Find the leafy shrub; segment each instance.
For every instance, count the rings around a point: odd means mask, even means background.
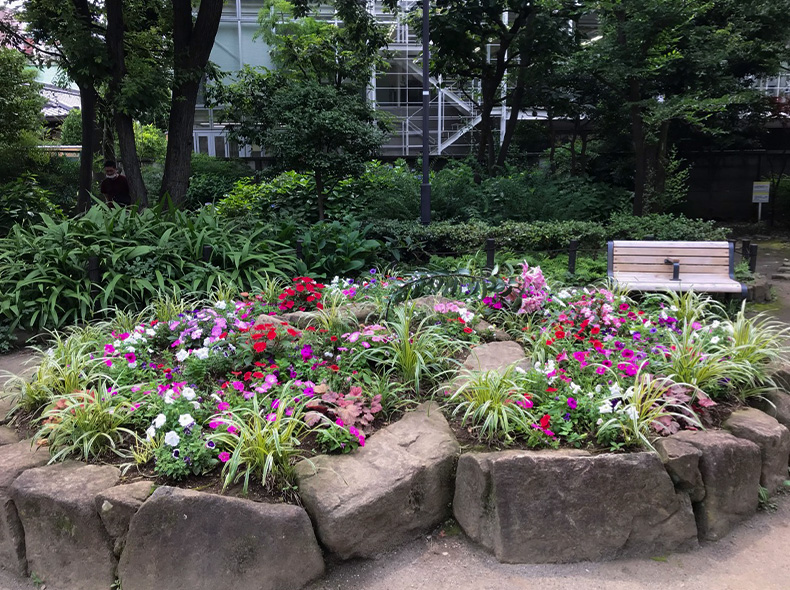
[[[195,213],[150,208],[140,212],[126,208],[112,209],[98,202],[80,219],[57,221],[43,213],[41,223],[13,227],[8,236],[0,240],[0,312],[12,325],[39,328],[63,325],[87,320],[94,316],[94,308],[125,307],[142,308],[161,292],[182,292],[206,294],[220,281],[247,290],[265,282],[267,273],[284,277],[295,270],[296,260],[284,245],[266,239],[265,227],[240,233],[232,223],[218,219],[210,207]],[[101,273],[97,298],[93,298],[86,270],[90,256],[98,256]],[[211,246],[212,253],[208,263],[202,260],[204,246]]]
[[[167,139],[164,133],[154,125],[143,125],[135,121],[134,128],[136,149],[140,160],[146,161],[163,161],[165,157],[167,149]]]
[[[32,168],[40,186],[50,192],[52,202],[59,206],[64,212],[68,213],[74,209],[79,185],[79,174],[80,164],[78,159],[50,155]]]
[[[425,261],[431,254],[454,255],[475,253],[484,249],[487,238],[494,238],[496,248],[518,253],[544,251],[556,253],[567,252],[569,242],[573,239],[579,240],[581,249],[603,249],[609,239],[642,239],[647,235],[654,235],[657,240],[723,240],[729,230],[717,227],[711,222],[670,215],[650,215],[640,218],[616,212],[607,223],[574,220],[525,222],[507,221],[497,224],[489,224],[478,221],[462,223],[439,222],[424,226],[416,222],[394,221],[390,220],[373,222],[371,236],[387,243],[398,256]]]
[[[78,107],[69,111],[61,126],[61,138],[60,143],[63,145],[81,145],[82,141],[82,128],[81,111]]]
[[[192,168],[190,182],[184,207],[191,209],[197,209],[205,204],[218,202],[224,195],[232,190],[237,181],[243,178],[251,177],[255,174],[245,163],[239,160],[227,160],[215,158],[202,154],[192,154]]]
[[[380,242],[366,237],[371,227],[347,218],[344,222],[337,221],[320,223],[313,226],[301,233],[304,260],[299,262],[299,269],[302,274],[310,273],[321,277],[346,276],[353,276],[372,265],[382,246]]]
[[[15,224],[27,224],[41,222],[41,214],[45,214],[55,218],[62,218],[63,214],[59,207],[52,203],[52,194],[41,187],[34,176],[27,175],[0,186],[0,235],[6,235]]]

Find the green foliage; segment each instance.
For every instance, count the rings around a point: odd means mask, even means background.
[[[301,233],[304,260],[299,262],[298,267],[300,274],[310,274],[327,278],[338,276],[357,275],[363,270],[370,268],[377,256],[382,246],[380,242],[366,237],[370,230],[370,226],[351,219],[347,219],[343,222],[338,221],[318,223]]]
[[[28,67],[27,59],[24,54],[14,49],[4,47],[0,49],[0,78],[3,82],[0,88],[0,181],[11,178],[20,172],[27,161],[29,153],[40,139],[42,128],[42,119],[41,110],[45,101],[39,93],[40,85],[35,82],[36,71]]]
[[[267,419],[266,404],[260,407],[257,395],[252,397],[252,407],[244,407],[236,409],[231,418],[223,414],[216,415],[212,419],[224,421],[225,425],[234,429],[236,433],[224,432],[211,435],[210,440],[214,441],[219,448],[226,449],[230,456],[223,466],[224,488],[244,478],[243,491],[247,492],[251,478],[258,478],[264,487],[276,482],[288,481],[292,476],[292,462],[298,451],[299,442],[298,437],[304,427],[301,406],[289,416],[285,413],[287,403],[283,398],[275,412],[268,414],[273,420]]]
[[[52,194],[41,187],[34,176],[26,175],[0,186],[0,235],[6,235],[15,224],[24,224],[41,223],[43,214],[59,220],[63,217],[63,213],[52,201]]]
[[[182,208],[197,209],[208,203],[216,203],[232,190],[243,179],[248,179],[253,176],[253,172],[242,160],[225,160],[211,157],[204,154],[192,154],[192,174],[187,192],[186,201],[182,204]]]
[[[48,191],[52,194],[51,200],[67,214],[74,210],[79,183],[79,160],[65,157],[49,156],[30,168],[36,176],[39,186]]]
[[[202,475],[210,471],[218,464],[215,451],[207,445],[207,440],[201,435],[199,427],[193,431],[183,432],[178,445],[174,447],[159,441],[154,451],[154,455],[156,463],[155,472],[176,481],[181,480],[190,475]]]
[[[167,139],[164,133],[159,129],[153,125],[143,125],[135,121],[134,126],[135,141],[138,157],[144,161],[163,161],[167,150]]]
[[[210,208],[193,213],[150,208],[140,212],[123,208],[110,209],[97,202],[85,216],[73,220],[57,221],[43,214],[41,223],[14,227],[8,236],[0,240],[0,313],[15,326],[38,328],[64,325],[94,318],[94,308],[125,307],[142,308],[161,292],[174,290],[207,295],[219,280],[248,290],[264,282],[268,274],[283,276],[293,273],[296,261],[284,245],[266,239],[266,228],[258,228],[246,233],[238,232],[232,223],[219,220]],[[93,297],[86,271],[89,256],[98,256],[101,272],[97,298]],[[202,261],[204,244],[213,248],[210,262]]]
[[[209,93],[208,102],[221,110],[221,120],[234,124],[228,136],[242,144],[265,145],[277,168],[311,174],[315,182],[318,220],[324,219],[324,196],[339,180],[363,172],[365,162],[376,156],[386,137],[386,126],[381,117],[358,91],[349,87],[324,85],[314,80],[293,80],[281,73],[262,73],[247,66],[232,84],[213,86]]]
[[[82,126],[81,111],[78,107],[69,111],[61,126],[61,145],[81,145],[82,139]]]
[[[129,402],[117,400],[105,385],[101,384],[94,389],[67,394],[53,399],[50,407],[40,417],[41,426],[35,436],[36,440],[46,440],[52,457],[50,463],[69,458],[84,460],[96,459],[109,451],[120,454],[117,446],[126,437],[134,437],[133,431],[126,427],[133,408]]]
[[[688,195],[690,174],[690,169],[678,155],[677,148],[673,146],[669,151],[665,167],[666,177],[662,192],[657,193],[654,186],[654,182],[649,183],[645,195],[645,210],[654,213],[665,213],[685,201]]]
[[[515,366],[511,365],[502,374],[498,371],[472,372],[461,376],[462,384],[448,399],[448,405],[455,406],[452,416],[462,415],[462,425],[470,427],[477,437],[490,443],[496,441],[507,443],[512,441],[516,434],[526,432],[536,420],[529,410],[532,406],[531,400],[524,395],[523,379],[519,379]]]

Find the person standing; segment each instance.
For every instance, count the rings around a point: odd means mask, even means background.
[[[115,203],[121,206],[131,206],[131,199],[129,185],[126,177],[118,172],[116,162],[108,160],[104,165],[106,178],[102,182],[99,190],[107,203]]]

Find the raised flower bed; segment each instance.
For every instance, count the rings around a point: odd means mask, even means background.
[[[0,554],[17,573],[34,572],[66,587],[99,587],[117,572],[126,589],[148,588],[146,580],[177,576],[156,540],[171,529],[189,537],[195,555],[221,542],[235,587],[299,587],[322,572],[319,547],[342,558],[374,555],[436,526],[452,512],[465,531],[505,561],[570,561],[694,547],[698,538],[715,539],[756,508],[761,484],[768,494],[782,484],[790,452],[790,436],[784,425],[756,410],[729,415],[765,389],[774,389],[770,366],[785,352],[781,327],[696,296],[655,296],[639,300],[602,288],[551,291],[536,268],[502,279],[512,287],[501,297],[462,280],[451,297],[422,298],[389,307],[389,298],[405,280],[373,274],[365,281],[322,284],[303,277],[253,296],[217,297],[209,303],[161,300],[140,316],[119,315],[108,323],[80,329],[56,339],[33,381],[22,385],[15,423],[33,442],[0,447],[9,460],[0,480],[0,498],[6,507],[0,523]],[[64,576],[64,567],[42,556],[58,553],[57,531],[66,528],[76,540],[89,533],[102,549],[100,573],[78,582]],[[87,468],[40,467],[47,452],[55,463],[65,460],[110,464],[100,486]],[[311,563],[287,578],[262,575],[267,563]],[[212,587],[214,574],[195,556],[193,588]],[[74,499],[57,498],[57,489],[67,481]],[[147,500],[143,482],[163,487]],[[215,519],[230,512],[238,513],[239,522]],[[270,527],[274,536],[255,535],[255,528]],[[545,530],[567,530],[549,541]],[[305,510],[289,504],[301,497]]]

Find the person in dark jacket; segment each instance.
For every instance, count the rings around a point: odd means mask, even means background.
[[[126,177],[118,172],[116,162],[107,160],[104,165],[106,177],[102,182],[100,186],[100,191],[107,203],[115,203],[121,206],[130,206],[131,204],[129,185]]]

